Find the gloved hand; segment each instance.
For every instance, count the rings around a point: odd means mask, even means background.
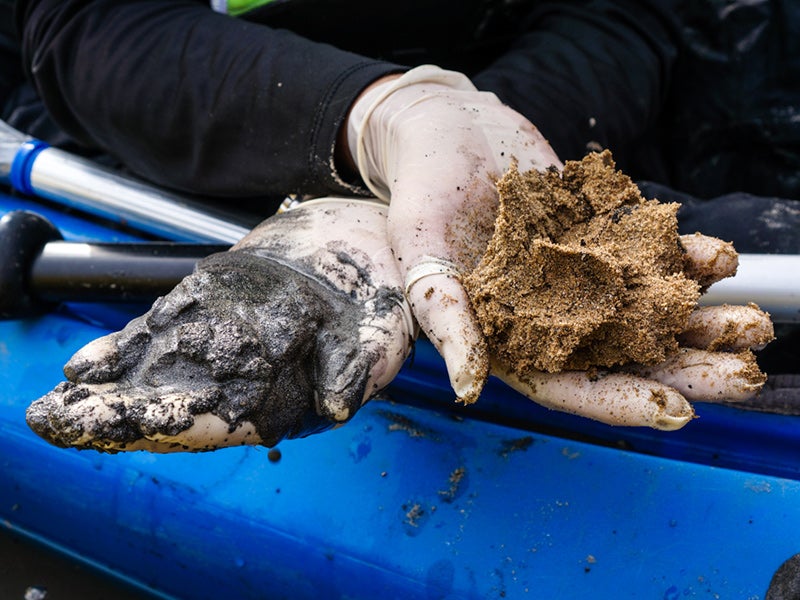
[[[385,206],[374,202],[324,198],[267,219],[230,250],[202,260],[191,275],[121,331],[98,339],[77,352],[64,368],[67,380],[28,408],[27,421],[34,431],[55,445],[104,450],[199,451],[244,444],[274,445],[281,440],[324,430],[349,420],[361,405],[394,379],[410,349],[416,329],[403,296],[401,281],[386,241]]]
[[[388,229],[390,242],[405,285],[408,300],[420,326],[444,358],[455,394],[466,403],[476,400],[488,375],[489,363],[484,340],[458,276],[472,270],[492,234],[497,203],[496,181],[516,158],[521,171],[563,166],[547,142],[528,120],[500,102],[494,94],[478,91],[465,75],[425,65],[372,87],[355,102],[348,119],[347,135],[350,152],[364,181],[378,197],[390,203]]]
[[[416,68],[399,77],[379,82],[359,98],[349,114],[347,139],[361,177],[377,196],[390,203],[388,228],[389,240],[405,283],[406,295],[420,326],[444,358],[455,394],[464,402],[475,401],[491,371],[522,392],[545,405],[613,423],[672,429],[682,426],[694,415],[688,400],[731,399],[753,395],[763,382],[741,376],[748,369],[742,357],[718,352],[699,354],[681,351],[672,364],[638,371],[643,377],[626,374],[559,373],[521,382],[508,367],[490,358],[487,346],[460,279],[476,265],[492,234],[497,205],[496,182],[515,159],[520,171],[564,168],[547,142],[529,121],[503,104],[492,94],[478,91],[464,75],[428,66]],[[760,345],[772,338],[770,319],[760,313],[733,318],[730,350]],[[722,260],[718,241],[700,237],[697,242],[687,241],[690,265],[702,263],[704,251]],[[709,267],[706,285],[731,274],[731,265],[722,261]],[[764,333],[754,345],[746,341],[746,329]],[[718,315],[706,321],[707,327],[721,321]],[[707,383],[713,381],[715,388],[709,393]]]

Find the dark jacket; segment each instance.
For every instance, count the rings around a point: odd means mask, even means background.
[[[205,2],[150,0],[20,0],[17,13],[24,65],[53,118],[78,141],[105,149],[138,174],[171,187],[227,196],[298,192],[314,194],[345,191],[331,174],[331,155],[336,133],[352,100],[363,87],[382,74],[425,62],[461,69],[536,122],[565,157],[582,155],[589,140],[634,139],[654,122],[666,92],[676,45],[668,10],[656,1],[534,2],[487,2],[483,0],[417,0],[395,3],[294,0],[270,4],[239,20],[213,13]],[[598,121],[593,131],[588,122],[593,115]],[[635,10],[636,20],[625,16]]]
[[[136,173],[161,184],[181,190],[228,197],[246,197],[292,193],[324,194],[353,191],[338,180],[331,166],[336,134],[355,95],[381,74],[428,62],[466,72],[481,89],[491,90],[537,125],[563,159],[579,158],[589,149],[610,147],[620,167],[635,178],[651,180],[703,199],[735,191],[800,199],[800,4],[793,0],[528,0],[410,0],[385,4],[371,0],[277,0],[239,19],[213,13],[205,2],[185,0],[18,0],[16,16],[27,73],[56,123],[79,143],[111,153]]]

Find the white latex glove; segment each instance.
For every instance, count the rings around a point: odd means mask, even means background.
[[[103,450],[199,451],[244,444],[274,445],[284,438],[298,437],[333,427],[350,419],[362,404],[388,384],[400,370],[417,332],[403,295],[402,283],[386,240],[386,206],[375,202],[339,199],[315,200],[265,221],[229,251],[206,258],[176,288],[121,331],[98,339],[78,351],[64,368],[68,380],[29,407],[26,417],[31,428],[54,445]]]
[[[735,400],[753,396],[764,382],[747,377],[747,361],[733,353],[748,347],[758,347],[773,338],[769,317],[758,312],[725,320],[720,309],[697,330],[721,326],[739,330],[728,352],[686,349],[662,366],[630,370],[635,373],[557,373],[521,381],[504,365],[492,360],[459,277],[474,268],[491,236],[497,207],[496,181],[516,159],[520,171],[564,167],[547,142],[529,121],[503,104],[491,93],[479,92],[464,75],[425,65],[373,86],[355,102],[348,120],[348,143],[361,177],[377,196],[390,204],[388,230],[389,240],[405,283],[407,297],[418,323],[445,359],[452,387],[461,401],[476,401],[490,371],[540,404],[616,424],[675,429],[685,424],[695,415],[688,400]],[[735,259],[725,262],[726,250],[714,239],[701,237],[685,241],[691,264],[717,260],[708,281],[699,282],[704,286],[735,272]],[[757,342],[749,340],[747,332],[759,331]]]
[[[424,65],[371,88],[353,105],[348,122],[348,142],[363,180],[378,197],[390,203],[388,228],[389,240],[405,284],[406,294],[418,323],[445,360],[452,387],[461,401],[475,402],[487,378],[489,367],[486,344],[458,275],[471,271],[492,233],[497,203],[496,181],[516,158],[521,170],[563,166],[540,132],[524,117],[501,103],[494,94],[478,91],[465,75]]]

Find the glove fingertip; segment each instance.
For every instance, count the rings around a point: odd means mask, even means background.
[[[692,235],[682,235],[680,241],[686,253],[686,260],[685,271],[688,276],[698,282],[701,288],[706,288],[716,282],[735,275],[738,268],[738,255],[732,243],[697,233]]]
[[[454,348],[452,344],[445,344],[439,350],[445,361],[451,386],[459,401],[465,404],[471,404],[477,401],[488,378],[488,361],[486,357],[486,352],[472,348]],[[465,356],[463,350],[468,350]]]
[[[682,428],[696,417],[693,407],[679,391],[661,383],[625,373],[605,373],[592,376],[582,371],[565,371],[554,373],[530,372],[522,376],[496,360],[492,367],[492,373],[512,388],[544,407],[581,416],[614,426],[644,426],[659,430],[672,431]]]
[[[462,322],[459,328],[461,335],[457,337],[452,336],[451,329],[439,323],[435,326],[427,330],[427,336],[442,357],[445,363],[451,387],[460,402],[471,404],[477,401],[488,378],[489,372],[488,352],[485,340],[475,324],[471,320],[467,323]]]
[[[315,399],[316,411],[322,417],[333,423],[343,423],[349,420],[370,397],[370,392],[367,388],[369,381],[369,364],[355,352],[334,351],[326,352],[321,348],[316,372]]]

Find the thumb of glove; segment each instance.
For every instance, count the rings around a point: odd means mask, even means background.
[[[476,401],[488,377],[489,367],[487,344],[475,317],[465,290],[461,284],[458,271],[453,263],[430,256],[423,256],[406,274],[405,293],[421,329],[433,344],[445,361],[451,386],[459,400],[469,404]]]

